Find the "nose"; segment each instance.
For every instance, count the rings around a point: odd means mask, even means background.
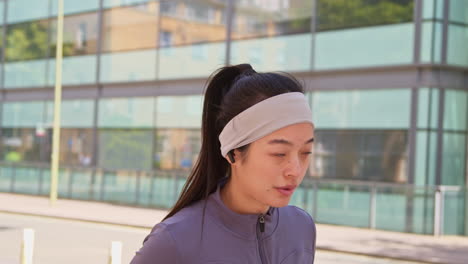
[[[285,176],[290,177],[299,177],[302,171],[302,169],[303,165],[299,156],[291,155],[294,156],[289,159],[288,162],[285,172]]]

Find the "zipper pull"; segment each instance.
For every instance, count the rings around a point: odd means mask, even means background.
[[[262,213],[259,217],[260,231],[263,232],[265,231],[265,221],[264,216]]]

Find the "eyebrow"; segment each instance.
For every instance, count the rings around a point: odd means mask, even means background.
[[[273,139],[268,142],[268,144],[282,144],[291,146],[294,144],[292,143],[291,142],[284,139]],[[305,144],[307,144],[312,143],[314,140],[314,138],[312,138],[305,142]]]

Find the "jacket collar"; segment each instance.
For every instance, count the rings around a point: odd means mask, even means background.
[[[267,213],[263,214],[265,221],[265,228],[263,233],[260,232],[258,225],[261,214],[240,214],[233,211],[225,205],[221,198],[220,192],[222,185],[220,184],[215,192],[210,195],[207,200],[207,211],[210,216],[213,217],[216,223],[220,223],[223,227],[246,239],[250,239],[252,240],[257,238],[257,232],[264,238],[271,235],[275,230],[278,224],[279,216],[278,208],[270,207]]]

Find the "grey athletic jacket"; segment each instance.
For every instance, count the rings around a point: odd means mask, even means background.
[[[310,215],[301,209],[294,206],[288,206],[280,208],[271,208],[265,215],[243,215],[235,213],[226,207],[220,197],[219,186],[217,190],[207,198],[181,210],[173,216],[156,225],[145,239],[143,246],[136,254],[130,264],[209,264],[267,264],[294,264],[305,263],[310,264],[314,262],[316,234],[315,225]],[[203,218],[205,201],[206,205],[205,214]]]

